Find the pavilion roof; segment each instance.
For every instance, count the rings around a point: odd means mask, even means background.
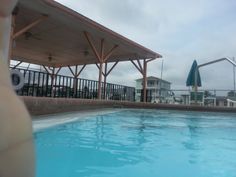
[[[107,62],[112,62],[132,60],[143,59],[153,59],[162,57],[161,55],[136,43],[117,33],[66,7],[52,0],[19,0],[18,7],[18,12],[15,20],[14,35],[14,40],[12,54],[12,58],[20,61],[42,65],[56,67],[90,64],[94,64],[99,63],[94,50],[101,52],[101,41],[103,41],[104,51],[103,50],[104,55],[107,54]],[[24,30],[25,27],[28,30]]]

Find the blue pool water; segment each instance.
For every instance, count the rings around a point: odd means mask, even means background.
[[[35,133],[35,138],[37,158],[37,177],[191,177],[236,177],[236,114],[207,113],[186,112],[151,110],[124,110],[118,112],[95,116],[39,131]]]

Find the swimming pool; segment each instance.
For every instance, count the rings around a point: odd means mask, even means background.
[[[41,130],[34,133],[36,146],[37,160],[37,177],[99,177],[190,177],[236,177],[236,114],[211,113],[189,112],[151,110],[122,110],[117,112],[90,116],[76,121]]]

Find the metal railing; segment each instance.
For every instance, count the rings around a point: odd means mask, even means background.
[[[198,96],[200,97],[199,99],[201,99],[201,96],[202,94],[202,105],[205,106],[227,106],[227,99],[236,99],[236,93],[233,91],[235,90],[225,89],[200,89],[199,88],[198,93],[202,93]],[[190,90],[186,90],[182,89],[184,90],[172,90],[168,93],[171,93],[171,96],[164,100],[167,100],[167,102],[171,100],[170,98],[174,98],[172,100],[172,103],[179,104],[191,104],[195,102],[195,98],[194,97],[192,98],[194,91]],[[200,100],[197,101],[201,102]]]
[[[148,102],[156,103],[173,104],[180,104],[187,105],[194,104],[195,99],[194,98],[194,91],[190,89],[180,89],[176,90],[172,89],[171,90],[163,89],[160,90],[156,89],[154,90],[147,90],[147,98]],[[236,93],[234,90],[226,89],[199,89],[198,92],[198,103],[203,106],[228,106],[228,100],[231,100],[231,102],[235,100],[236,102]],[[136,94],[136,101],[140,101],[142,97],[142,92]]]
[[[15,69],[18,70],[23,74],[24,78],[24,84],[23,88],[15,92],[19,95],[22,96],[51,97],[70,98],[97,99],[98,93],[98,81],[91,80],[71,77],[67,76],[59,75],[51,75],[51,74],[39,71],[25,69],[17,68]],[[102,81],[102,98],[106,100],[112,100],[131,101],[135,101],[135,88],[133,87],[125,86],[116,84],[108,83],[104,84]]]

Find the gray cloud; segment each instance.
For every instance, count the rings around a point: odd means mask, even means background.
[[[124,1],[110,0],[57,0],[60,2],[72,8],[82,14],[123,35],[151,49],[160,53],[164,56],[164,65],[163,78],[171,82],[173,88],[185,88],[185,81],[193,60],[196,58],[199,64],[215,59],[227,56],[236,56],[236,41],[234,37],[236,29],[236,23],[234,19],[236,13],[234,10],[236,6],[236,2],[232,0],[200,0],[196,1],[182,0],[178,1],[170,0],[128,0]],[[221,63],[201,69],[201,73],[203,82],[203,88],[221,88],[232,89],[233,85],[232,66],[226,63]],[[137,70],[129,63],[119,63],[107,80],[110,82],[134,86],[135,84],[134,80],[141,77]],[[160,78],[161,60],[157,60],[148,66],[149,70],[147,75],[154,75]],[[81,77],[85,77],[91,79],[98,79],[98,72],[95,66],[90,66],[83,73]]]

